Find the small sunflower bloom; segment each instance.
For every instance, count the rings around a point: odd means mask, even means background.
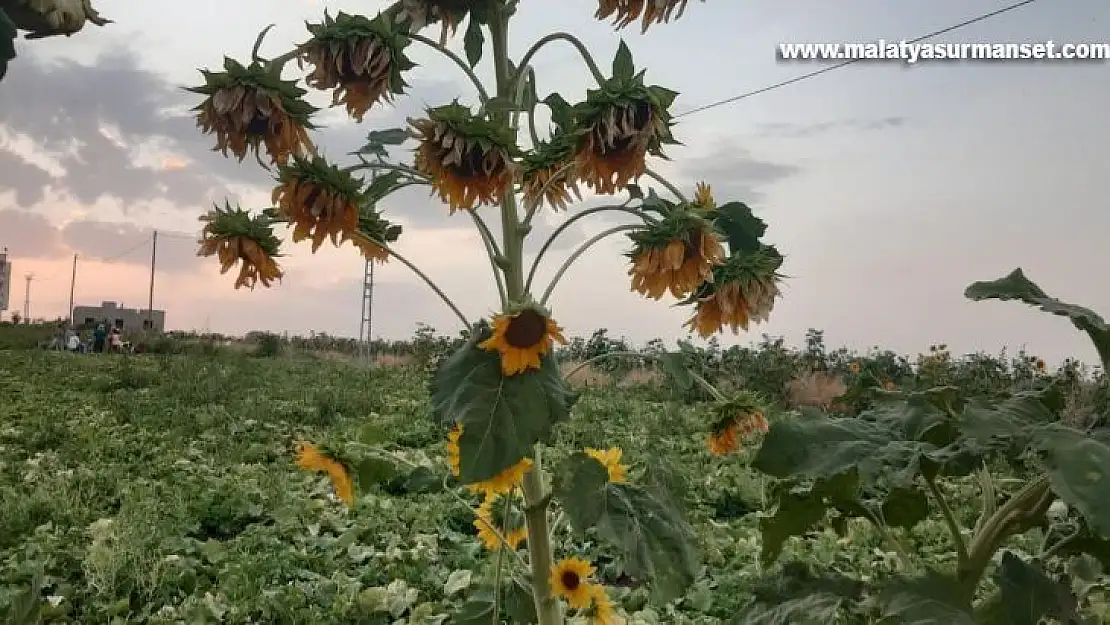
[[[695,304],[695,314],[683,325],[706,339],[727,327],[736,335],[740,329],[747,331],[751,324],[763,322],[767,320],[780,293],[778,283],[781,278],[776,272],[784,259],[770,246],[758,252],[735,254],[727,259],[724,264],[714,268],[713,280],[706,282],[682,304]]]
[[[459,441],[462,435],[462,425],[456,424],[448,433],[448,439],[446,447],[447,453],[447,462],[453,476],[458,477],[460,474],[460,450]]]
[[[592,603],[593,597],[592,592],[593,584],[589,583],[589,578],[595,573],[596,569],[590,562],[576,557],[572,557],[557,562],[552,568],[550,578],[550,585],[554,594],[564,599],[571,608],[578,609],[587,609]]]
[[[404,50],[410,41],[388,15],[380,14],[374,19],[340,12],[333,18],[325,12],[323,23],[306,25],[313,38],[298,47],[300,64],[308,63],[314,66],[313,70],[306,78],[307,85],[320,90],[333,90],[333,106],[344,105],[349,115],[360,123],[369,109],[379,102],[391,103],[395,95],[402,95],[407,86],[402,73],[416,67],[405,55]]]
[[[512,186],[517,172],[517,167],[511,158],[519,152],[512,131],[483,118],[473,116],[467,107],[455,103],[427,110],[427,118],[408,120],[419,141],[414,160],[414,167],[430,179],[433,191],[448,205],[451,214],[458,210],[470,210],[477,206],[497,203]]]
[[[360,182],[349,173],[329,163],[321,157],[308,158],[294,157],[290,164],[278,166],[278,184],[272,192],[272,201],[277,207],[278,213],[293,225],[293,241],[298,242],[307,239],[312,240],[312,251],[316,252],[328,237],[336,245],[352,236],[359,227],[363,200]]]
[[[187,90],[207,97],[195,108],[197,125],[203,133],[216,135],[217,143],[214,149],[227,156],[229,151],[241,162],[250,151],[261,161],[260,150],[264,147],[272,162],[280,164],[287,162],[290,157],[315,153],[315,149],[306,131],[316,128],[308,119],[317,109],[303,100],[306,91],[298,87],[295,81],[283,81],[272,76],[270,68],[259,63],[253,63],[248,67],[227,58],[224,72],[202,71],[206,84]]]
[[[857,362],[852,362],[849,366],[849,371],[853,374],[859,374],[861,370],[861,365]]]
[[[622,456],[622,449],[618,447],[614,447],[604,450],[592,448],[585,448],[584,453],[598,462],[605,467],[608,473],[610,482],[615,483],[621,483],[626,481],[628,468],[626,465],[621,464]]]
[[[564,345],[568,342],[563,335],[560,327],[551,317],[549,312],[536,305],[529,304],[493,317],[490,337],[478,344],[479,349],[499,353],[502,375],[511,376],[523,373],[530,369],[539,370],[542,365],[542,359],[551,352],[556,341]]]
[[[514,494],[518,491],[514,489],[509,493],[500,493],[487,495],[477,509],[474,524],[480,541],[487,550],[495,552],[506,546],[515,551],[527,538],[527,530],[520,505],[519,497]],[[510,504],[506,506],[504,500],[511,497]]]
[[[323,472],[327,474],[332,483],[336,496],[349,507],[354,504],[354,489],[352,479],[346,467],[340,462],[324,454],[315,446],[310,443],[301,442],[296,445],[296,463],[303,470]]]
[[[709,223],[692,211],[676,208],[661,221],[629,234],[629,238],[633,243],[633,250],[626,255],[633,261],[627,273],[631,276],[631,290],[658,301],[667,292],[678,298],[686,297],[697,290],[704,282],[712,280],[714,267],[724,262],[726,255],[725,248]]]
[[[593,585],[590,590],[592,604],[588,609],[583,611],[582,615],[588,625],[624,625],[627,621],[618,614],[603,585]]]
[[[641,18],[641,33],[645,33],[654,24],[668,23],[673,19],[677,20],[682,17],[689,0],[598,0],[598,8],[594,16],[600,20],[607,20],[612,17],[615,28],[621,29]]]
[[[217,206],[199,219],[205,224],[202,230],[197,255],[203,257],[216,256],[221,263],[221,274],[225,274],[239,262],[240,268],[235,284],[236,289],[244,287],[253,289],[259,281],[267,288],[284,276],[275,259],[279,257],[280,241],[273,233],[269,220],[261,216],[253,217],[243,210],[225,205],[224,210]]]
[[[707,438],[707,446],[711,454],[718,456],[729,455],[738,449],[742,441],[768,431],[769,426],[757,396],[743,391],[732,399],[718,403],[714,410],[717,418]]]

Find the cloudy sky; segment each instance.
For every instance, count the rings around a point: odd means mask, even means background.
[[[754,341],[764,331],[798,343],[808,327],[823,328],[830,343],[864,349],[875,344],[909,353],[945,341],[957,351],[1025,346],[1054,361],[1071,354],[1093,361],[1093,351],[1067,323],[1016,304],[966,302],[961,295],[968,282],[1002,276],[1018,266],[1053,295],[1110,313],[1110,291],[1099,277],[1110,260],[1105,192],[1096,190],[1110,170],[1107,63],[1021,62],[865,62],[680,119],[672,161],[654,165],[684,189],[708,180],[719,200],[742,199],[770,224],[768,239],[787,255],[785,293],[768,324],[724,343]],[[179,87],[198,83],[197,68],[218,66],[224,54],[245,60],[258,30],[276,22],[262,53],[277,56],[305,37],[303,22],[318,20],[325,9],[374,13],[387,3],[368,0],[198,0],[188,3],[98,0],[95,6],[117,23],[74,36],[19,43],[19,58],[0,87],[0,242],[14,258],[12,308],[23,306],[25,273],[33,273],[31,309],[36,318],[65,314],[72,256],[78,253],[77,304],[114,300],[145,307],[152,229],[159,229],[156,307],[166,309],[169,326],[237,333],[258,329],[358,334],[363,262],[351,248],[310,253],[288,244],[287,277],[277,290],[236,291],[214,263],[194,258],[198,215],[228,196],[248,207],[266,207],[269,179],[250,158],[242,166],[210,152],[213,141],[197,132],[186,110],[198,101]],[[596,1],[561,0],[558,12],[537,0],[524,0],[511,37],[515,54],[552,29],[579,34],[606,66],[622,35],[653,82],[682,92],[673,109],[678,113],[818,69],[818,64],[776,60],[778,42],[857,42],[913,38],[1002,7],[1000,0],[903,0],[799,0],[786,9],[773,0],[691,2],[684,19],[642,35],[634,28],[620,34],[592,18]],[[554,295],[555,316],[574,335],[602,327],[636,341],[682,338],[687,310],[641,299],[628,292],[623,239],[617,237],[587,254]],[[420,264],[473,318],[491,312],[495,300],[489,270],[469,221],[416,192],[388,199],[386,213],[407,228],[398,249]],[[941,37],[948,42],[1106,42],[1110,5],[1105,0],[1044,0]],[[319,144],[336,158],[358,146],[368,130],[397,126],[422,107],[474,96],[455,68],[425,49],[413,49],[412,96],[371,114],[361,126],[325,110]],[[377,271],[374,335],[404,338],[422,321],[453,334],[455,319],[398,263]],[[557,90],[573,103],[591,83],[571,48],[555,44],[537,58],[541,94]],[[581,238],[614,224],[598,217],[569,236],[551,256],[564,257]],[[559,219],[547,214],[537,236],[550,232]]]

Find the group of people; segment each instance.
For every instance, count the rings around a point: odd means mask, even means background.
[[[66,328],[60,341],[66,350],[73,352],[82,352],[91,351],[96,353],[124,351],[125,343],[120,329],[115,327],[109,329],[103,324],[98,324],[93,331],[91,345],[85,345],[75,330]]]

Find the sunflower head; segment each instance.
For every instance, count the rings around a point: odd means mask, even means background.
[[[622,457],[622,449],[618,447],[613,447],[605,450],[591,448],[585,448],[584,453],[598,462],[607,470],[610,482],[615,483],[621,483],[626,481],[628,469],[628,466],[621,463]]]
[[[618,615],[613,604],[606,591],[604,586],[600,585],[593,585],[590,590],[592,603],[588,609],[582,611],[581,613],[589,625],[623,625],[626,621]]]
[[[27,31],[25,38],[30,40],[62,35],[70,36],[82,30],[87,22],[99,26],[103,26],[114,21],[101,17],[97,10],[92,7],[91,0],[47,0],[25,1],[0,2],[0,7],[17,29]]]
[[[712,279],[713,268],[724,261],[725,251],[711,223],[702,216],[696,207],[680,205],[676,206],[661,200],[657,200],[664,208],[661,219],[629,234],[634,249],[626,255],[633,261],[628,272],[632,279],[631,289],[650,298],[658,300],[668,291],[676,298],[686,297],[699,288],[703,282]]]
[[[311,238],[313,252],[317,251],[325,239],[330,237],[333,244],[338,245],[341,241],[352,237],[360,224],[361,207],[364,203],[361,181],[321,157],[317,156],[310,158],[294,157],[290,163],[278,167],[277,182],[272,194],[272,202],[276,205],[278,213],[294,227],[293,242]]]
[[[431,178],[433,190],[450,208],[450,212],[496,203],[512,186],[517,168],[512,158],[519,153],[512,130],[487,118],[472,115],[469,108],[455,103],[427,110],[427,118],[408,119],[420,143],[414,159],[415,168]]]
[[[248,212],[225,202],[224,209],[217,205],[199,219],[204,223],[199,244],[198,256],[216,256],[221,264],[221,274],[228,272],[236,263],[240,263],[240,271],[235,283],[235,288],[247,287],[253,289],[259,281],[265,288],[282,278],[283,273],[275,261],[280,255],[280,241],[273,233],[271,219],[265,215],[253,216]]]
[[[456,477],[460,476],[460,450],[459,441],[462,435],[462,426],[457,424],[448,432],[446,449],[447,451],[447,461],[452,475]]]
[[[586,609],[591,605],[593,584],[589,581],[596,569],[590,562],[576,557],[572,557],[557,562],[552,568],[550,578],[550,585],[554,594],[564,599],[571,608],[578,609]]]
[[[430,25],[437,23],[441,23],[441,31],[439,41],[441,45],[445,45],[448,38],[456,33],[459,25],[476,5],[482,4],[481,0],[399,0],[387,14],[392,16],[395,22],[406,26],[410,32],[416,32]]]
[[[571,133],[557,132],[548,141],[539,143],[532,151],[525,154],[522,159],[522,184],[523,204],[526,209],[532,210],[545,203],[554,210],[565,210],[575,197],[580,202],[582,198],[577,182],[574,157],[577,137]]]
[[[713,410],[715,418],[707,439],[707,444],[711,453],[720,456],[728,455],[738,449],[741,441],[768,430],[768,425],[760,398],[754,394],[742,391],[730,399],[717,402]]]
[[[332,484],[336,496],[348,506],[354,505],[354,485],[350,473],[345,465],[341,462],[311,443],[303,442],[298,442],[295,449],[296,463],[300,468],[308,471],[323,472],[327,474]]]
[[[773,246],[765,246],[761,251],[733,253],[722,264],[713,268],[712,280],[705,282],[680,305],[695,305],[695,314],[683,325],[706,339],[728,326],[735,335],[742,329],[746,332],[752,323],[760,323],[767,320],[780,293],[779,284],[782,278],[778,271],[784,259]]]
[[[478,344],[480,349],[499,352],[503,376],[511,376],[523,373],[530,369],[539,370],[542,365],[542,359],[552,350],[554,342],[567,343],[560,327],[551,317],[549,311],[534,303],[511,306],[503,313],[493,318],[490,336]]]
[[[527,530],[523,512],[524,504],[516,488],[507,493],[500,493],[487,495],[477,509],[474,523],[479,539],[488,551],[497,551],[505,546],[514,551],[527,539]]]
[[[488,479],[467,484],[466,489],[473,493],[480,493],[488,497],[508,493],[520,485],[524,477],[533,468],[533,461],[529,458],[523,458],[515,464],[505,469],[496,475]],[[455,424],[447,435],[447,461],[452,475],[460,478],[462,459],[462,440],[464,429],[463,424]]]
[[[679,19],[685,11],[688,0],[598,0],[598,8],[594,16],[600,20],[606,20],[612,17],[615,28],[621,29],[640,19],[642,23],[642,32],[646,32],[652,24],[668,23],[673,19]]]
[[[578,133],[575,156],[580,179],[599,194],[609,195],[643,175],[646,168],[645,158],[649,154],[664,158],[663,145],[678,143],[671,132],[673,122],[669,109],[678,94],[660,86],[645,86],[642,71],[629,76],[618,75],[611,78],[597,90],[589,90],[585,101],[575,105],[574,112]]]
[[[226,57],[223,72],[201,71],[206,83],[186,90],[206,96],[195,109],[197,126],[206,134],[215,134],[217,141],[215,148],[226,156],[229,151],[242,162],[249,151],[261,160],[260,148],[264,147],[272,162],[283,163],[293,156],[315,152],[306,130],[315,128],[308,119],[317,109],[302,99],[306,91],[298,87],[295,81],[283,81],[280,76],[281,65],[267,65],[256,62],[246,66]]]
[[[849,371],[853,374],[859,374],[861,370],[861,367],[858,361],[853,361],[849,366]]]
[[[358,234],[351,238],[354,244],[368,261],[376,261],[383,264],[389,259],[389,252],[380,244],[391,244],[398,240],[403,230],[402,226],[392,223],[379,214],[371,203],[365,201],[360,208]]]
[[[307,85],[322,90],[333,90],[333,105],[343,104],[354,119],[361,122],[366,112],[379,101],[392,102],[394,96],[403,94],[407,85],[402,74],[416,66],[403,52],[410,42],[391,16],[380,14],[374,20],[361,15],[351,15],[341,12],[334,18],[325,12],[323,23],[305,25],[313,37],[298,47],[299,61],[313,65],[314,69],[306,78]]]

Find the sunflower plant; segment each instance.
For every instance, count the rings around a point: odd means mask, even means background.
[[[284,222],[297,242],[351,244],[374,263],[396,260],[415,272],[457,316],[468,340],[440,363],[430,379],[430,413],[446,435],[448,478],[474,500],[474,527],[481,543],[496,557],[495,580],[462,607],[454,622],[589,623],[616,623],[620,614],[591,562],[578,553],[556,553],[552,537],[554,514],[582,537],[595,536],[612,549],[625,574],[647,585],[661,602],[680,597],[700,571],[690,526],[655,472],[625,463],[621,448],[585,449],[552,465],[543,447],[571,414],[575,399],[555,360],[555,346],[567,343],[550,298],[570,266],[597,242],[619,233],[629,237],[630,289],[656,301],[668,294],[693,310],[689,324],[705,337],[728,328],[735,333],[767,318],[778,296],[782,255],[761,240],[767,227],[742,201],[718,202],[707,185],[699,184],[689,195],[653,170],[648,162],[676,143],[671,108],[679,94],[650,82],[622,40],[606,73],[578,38],[560,31],[540,38],[518,59],[508,55],[508,33],[520,0],[401,0],[374,16],[339,14],[307,25],[307,40],[272,60],[258,55],[267,28],[256,41],[249,64],[227,59],[222,72],[205,72],[196,113],[199,130],[216,138],[216,149],[241,159],[250,152],[276,177],[273,205],[254,218],[238,207],[217,208],[204,217],[201,254],[218,256],[225,271],[241,262],[239,286],[269,285],[281,276],[273,227]],[[468,318],[441,287],[393,247],[403,232],[380,209],[393,192],[422,186],[445,204],[444,219],[463,212],[479,234],[498,294],[496,313],[484,319]],[[327,92],[358,123],[370,110],[404,94],[412,44],[427,47],[451,61],[474,87],[476,99],[430,106],[404,128],[374,128],[350,165],[333,164],[311,142],[315,109],[303,98],[309,89]],[[741,440],[767,428],[759,398],[745,394],[727,397],[665,354],[661,361],[680,381],[707,387],[717,405],[706,435],[708,451],[721,455],[733,452]],[[344,502],[357,507],[357,491],[397,472],[383,469],[381,454],[337,456],[302,444],[299,464],[328,474]],[[557,41],[575,47],[596,84],[577,102],[558,92],[541,96],[532,58]],[[640,19],[644,28],[680,17],[687,0],[599,0],[596,16],[622,28]],[[553,242],[578,221],[601,212],[625,216],[627,222],[584,240],[543,286],[536,280]],[[525,264],[534,218],[544,209],[568,215]],[[603,205],[573,210],[583,191],[618,198]],[[283,74],[293,59],[306,71],[305,88]],[[483,62],[492,66],[493,81],[486,85],[474,71]],[[464,25],[461,56],[447,45]],[[537,111],[550,111],[551,128],[539,128]]]
[[[9,64],[16,56],[15,41],[20,31],[24,31],[26,39],[31,40],[60,35],[70,36],[82,30],[87,23],[103,26],[113,21],[103,17],[92,5],[92,0],[0,0],[0,81],[5,77]]]

